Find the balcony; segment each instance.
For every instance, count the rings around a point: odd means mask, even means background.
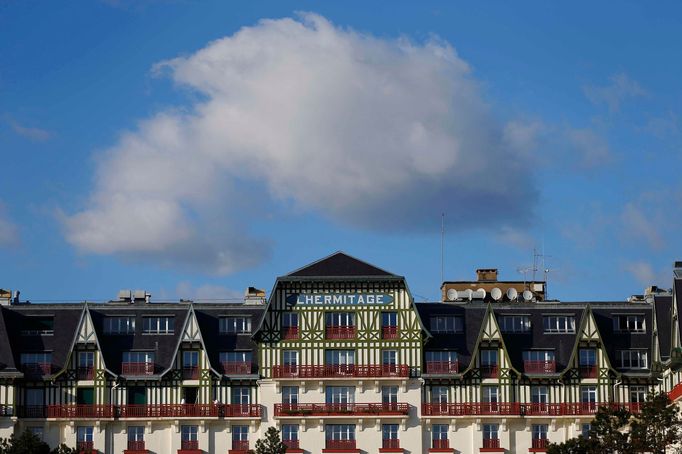
[[[328,452],[359,452],[356,446],[356,440],[333,440],[327,439],[326,442],[325,447],[322,451],[323,453]]]
[[[488,439],[483,439],[483,444],[481,448],[480,447],[480,452],[503,452],[506,450],[500,447],[500,440],[497,438],[490,438]]]
[[[200,374],[200,370],[198,366],[184,366],[182,369],[182,378],[186,380],[194,380],[198,379]]]
[[[459,373],[459,365],[458,361],[430,361],[426,363],[426,374],[435,374],[442,375],[455,374]]]
[[[388,340],[392,340],[399,339],[399,334],[398,327],[396,326],[383,326],[382,329],[382,339]]]
[[[490,415],[520,415],[521,403],[428,403],[422,405],[422,416],[467,416]]]
[[[546,451],[547,447],[549,443],[548,439],[544,438],[534,438],[536,439],[532,439],[532,447],[528,450],[531,452],[541,452]]]
[[[528,416],[557,416],[562,415],[562,404],[538,403],[531,403],[527,404],[522,404],[522,413]]]
[[[145,404],[140,405],[122,405],[116,407],[116,414],[118,418],[173,418],[206,417],[234,417],[253,418],[260,417],[260,405],[256,404]]]
[[[335,378],[354,377],[371,378],[394,377],[409,377],[409,367],[405,365],[390,364],[386,365],[368,365],[340,364],[338,365],[321,365],[317,366],[305,365],[288,365],[274,366],[272,370],[273,378]]]
[[[52,365],[49,363],[24,363],[21,368],[26,377],[35,379],[52,374]]]
[[[199,442],[196,440],[181,440],[181,447],[178,451],[178,454],[202,454],[202,450],[199,449]]]
[[[121,368],[121,374],[127,376],[144,376],[153,375],[155,371],[155,364],[150,362],[123,362]]]
[[[352,339],[356,339],[356,330],[355,326],[327,326],[325,331],[325,335],[326,339],[334,339],[339,340]]]
[[[598,367],[595,365],[580,365],[579,368],[580,377],[583,378],[597,378],[598,376]]]
[[[223,373],[225,375],[250,375],[252,372],[252,362],[247,362],[242,361],[238,362],[221,362]]]
[[[396,438],[382,438],[382,446],[379,450],[380,453],[401,453],[405,451],[400,447],[400,440]]]
[[[36,406],[35,404],[31,406],[21,406],[17,407],[17,416],[24,418],[45,418],[47,415],[47,407],[43,405]]]
[[[114,406],[105,404],[101,405],[73,404],[69,404],[65,405],[48,405],[47,410],[47,418],[64,419],[93,419],[114,418]]]
[[[282,417],[291,416],[302,417],[313,416],[317,417],[322,416],[406,416],[409,412],[409,405],[405,403],[371,403],[367,404],[347,403],[330,404],[324,403],[318,404],[275,404],[275,417]]]
[[[88,366],[86,367],[78,367],[77,370],[77,379],[80,380],[90,380],[94,379],[94,367],[92,366]]]
[[[281,338],[287,340],[292,340],[299,339],[299,331],[298,327],[284,327],[281,332]]]
[[[429,452],[453,452],[453,449],[449,447],[449,440],[445,439],[433,439],[432,442],[432,446],[429,450]]]
[[[296,451],[300,451],[300,445],[299,440],[282,440],[283,444],[287,447],[287,452]]]
[[[248,452],[249,448],[249,444],[248,440],[233,440],[232,443],[232,449],[228,450],[228,454],[245,454]]]
[[[148,454],[148,452],[145,448],[145,441],[130,441],[130,439],[127,443],[127,448],[124,452],[124,454]]]
[[[80,454],[86,454],[95,453],[94,446],[94,442],[90,441],[78,441],[76,446],[79,453]]]
[[[682,395],[682,383],[678,383],[678,384],[674,386],[668,394],[671,401],[675,401],[679,399]]]
[[[552,374],[556,373],[556,362],[553,360],[539,361],[535,361],[525,360],[524,363],[524,372],[527,374]]]
[[[499,373],[497,365],[480,365],[479,368],[482,378],[498,378]]]

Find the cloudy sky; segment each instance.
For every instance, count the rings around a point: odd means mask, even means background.
[[[571,3],[563,7],[541,2],[491,2],[475,7],[449,2],[271,2],[182,2],[110,0],[67,3],[10,2],[0,5],[0,154],[3,164],[0,192],[0,287],[18,289],[31,301],[112,299],[119,288],[147,288],[155,299],[238,297],[249,284],[270,289],[275,277],[340,249],[406,277],[417,300],[437,298],[441,277],[441,213],[445,213],[444,268],[446,280],[470,279],[477,267],[499,267],[502,278],[520,280],[538,252],[538,276],[547,268],[550,297],[566,300],[621,300],[651,284],[670,287],[672,262],[682,258],[682,185],[678,177],[682,168],[682,7],[659,2],[656,9],[633,3]]]

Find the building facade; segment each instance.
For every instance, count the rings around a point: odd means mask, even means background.
[[[496,270],[480,270],[476,281],[443,282],[441,302],[415,303],[404,278],[339,252],[278,278],[269,297],[251,288],[242,304],[192,303],[153,303],[145,292],[122,292],[117,300],[98,304],[26,304],[5,295],[0,311],[0,438],[28,428],[52,446],[62,443],[101,453],[216,453],[245,454],[271,425],[277,427],[292,453],[407,453],[544,452],[548,442],[560,442],[585,432],[600,405],[623,405],[636,412],[648,393],[661,390],[677,399],[682,393],[682,361],[678,309],[682,292],[682,264],[676,264],[671,291],[650,289],[646,294],[620,302],[546,302],[544,282],[499,282]]]

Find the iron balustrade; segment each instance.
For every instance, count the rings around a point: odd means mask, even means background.
[[[432,448],[437,449],[449,449],[449,440],[445,439],[433,439],[432,442]]]
[[[121,371],[122,375],[133,376],[140,376],[153,375],[155,371],[155,364],[151,362],[123,362],[121,366]]]
[[[336,449],[341,450],[356,450],[356,440],[336,440],[326,439],[326,449],[330,449],[332,450]]]
[[[398,326],[383,326],[382,329],[382,338],[385,339],[394,340],[399,338]]]
[[[80,453],[85,454],[89,454],[93,452],[94,448],[94,442],[90,441],[78,441],[77,444],[77,449]]]
[[[554,404],[546,403],[427,403],[422,405],[422,416],[462,416],[495,415],[538,416],[558,416],[591,415],[596,413],[600,407],[607,407],[615,409],[623,408],[633,413],[640,413],[642,403],[624,403],[610,402],[606,403],[586,402],[578,403],[558,403]]]
[[[197,366],[184,366],[182,369],[182,375],[183,379],[198,379],[199,377],[199,367]]]
[[[328,378],[351,377],[409,377],[409,366],[396,364],[376,365],[339,364],[337,365],[287,365],[273,366],[272,372],[274,378]]]
[[[199,448],[199,442],[196,440],[182,440],[181,443],[181,449],[184,450],[198,450]]]
[[[21,368],[25,375],[29,378],[40,378],[44,376],[52,374],[52,363],[23,363]]]
[[[490,438],[488,439],[483,439],[483,446],[481,446],[485,449],[499,449],[500,447],[500,440],[497,438]]]
[[[45,407],[24,407],[20,415],[24,417],[43,417],[61,419],[84,418],[88,419],[109,418],[170,418],[193,417],[210,417],[219,418],[242,417],[257,418],[261,416],[261,407],[257,404],[142,404],[120,405],[94,405],[64,404],[62,405],[49,405]]]
[[[456,361],[427,361],[426,364],[426,374],[455,374],[459,373],[459,363]]]
[[[349,416],[378,415],[399,416],[408,415],[410,406],[406,403],[323,403],[302,404],[275,404],[275,416]]]
[[[356,328],[353,326],[327,326],[325,332],[325,337],[328,339],[335,339],[339,340],[348,339],[356,339]]]
[[[496,365],[481,365],[480,367],[479,365],[480,372],[483,378],[497,378],[498,376],[498,366]]]
[[[70,404],[66,405],[47,405],[47,418],[65,419],[84,418],[89,419],[112,418],[114,417],[114,406],[106,404],[93,405],[91,404]]]
[[[400,449],[400,440],[396,438],[383,438],[382,441],[382,448],[385,449]]]
[[[233,440],[232,443],[232,451],[241,452],[242,452],[246,453],[249,449],[249,444],[248,440]]]
[[[598,374],[598,369],[596,365],[580,365],[579,368],[580,377],[583,378],[597,378]]]
[[[282,329],[281,336],[284,339],[298,339],[299,337],[299,331],[298,327],[287,327]]]
[[[524,372],[528,374],[554,374],[556,371],[556,362],[553,360],[549,360],[537,361],[525,360],[524,363]]]
[[[283,440],[283,442],[288,449],[300,449],[299,446],[299,440]]]
[[[143,441],[135,441],[129,440],[127,443],[127,450],[130,451],[146,451],[145,446],[145,442]]]
[[[239,362],[223,362],[221,363],[224,375],[248,375],[252,373],[252,362],[237,361]]]
[[[0,405],[0,416],[14,416],[14,407],[11,405]]]
[[[535,438],[537,439],[532,439],[532,448],[535,449],[546,449],[549,443],[548,439],[544,438]]]
[[[78,367],[77,370],[77,378],[80,380],[92,380],[94,377],[94,367],[90,366],[86,366],[88,367]]]

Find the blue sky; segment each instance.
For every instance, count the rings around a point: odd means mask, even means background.
[[[680,259],[682,122],[682,8],[676,3],[587,2],[553,5],[548,2],[487,2],[473,6],[456,2],[245,2],[8,2],[0,6],[0,151],[4,171],[0,183],[0,287],[18,289],[30,300],[101,300],[114,297],[119,288],[145,288],[159,298],[233,298],[249,285],[270,289],[276,276],[340,249],[406,277],[417,299],[437,299],[440,280],[440,221],[445,211],[445,278],[453,280],[473,278],[476,267],[500,267],[502,279],[523,279],[517,269],[530,266],[534,247],[546,254],[550,297],[566,300],[621,300],[651,284],[669,287],[673,260]]]

